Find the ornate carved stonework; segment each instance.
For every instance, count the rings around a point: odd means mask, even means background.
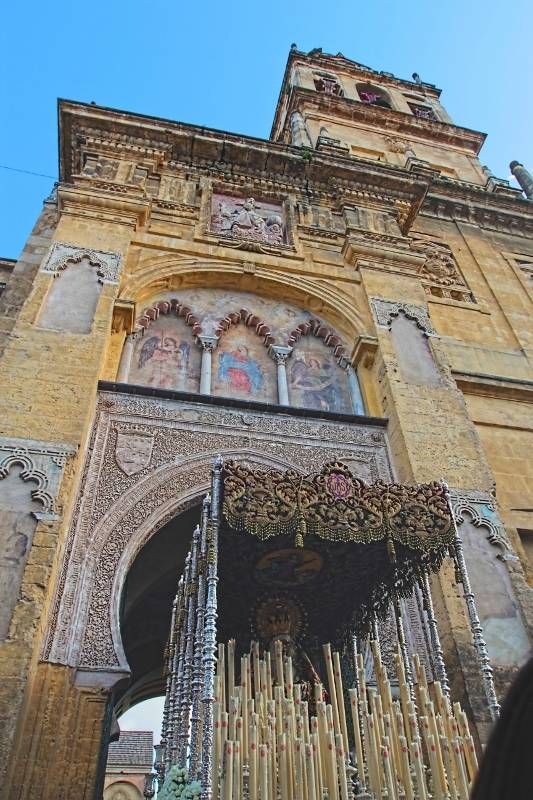
[[[211,216],[210,225],[211,231],[233,239],[244,240],[271,245],[282,245],[286,243],[286,225],[282,206],[268,202],[258,201],[253,198],[240,198],[218,193],[213,193],[211,203]]]
[[[487,537],[490,543],[501,548],[502,553],[507,557],[517,559],[517,556],[513,554],[503,525],[497,513],[493,497],[485,492],[474,490],[469,491],[451,489],[450,493],[451,505],[456,522],[459,528],[465,519],[465,513],[468,513],[473,524],[477,528],[484,527],[487,531]]]
[[[117,435],[115,455],[116,462],[120,469],[128,476],[134,475],[149,466],[152,454],[154,437],[145,431],[126,430],[124,431],[118,431]]]
[[[128,569],[137,553],[157,530],[200,498],[208,488],[211,465],[217,452],[251,467],[294,469],[303,474],[330,460],[342,460],[356,476],[370,482],[380,479],[390,481],[392,477],[384,430],[375,426],[346,424],[307,417],[262,413],[176,401],[113,393],[101,393],[82,484],[82,491],[67,543],[64,563],[44,656],[53,661],[91,669],[109,669],[123,672],[128,669],[120,639],[118,598]],[[127,474],[117,463],[117,440],[128,433],[154,438],[151,463],[134,474]]]
[[[62,473],[67,457],[74,452],[74,448],[70,445],[15,438],[0,438],[0,481],[7,477],[12,467],[21,466],[20,478],[24,481],[29,481],[31,486],[36,483],[36,488],[31,488],[31,497],[42,505],[42,511],[34,511],[33,515],[38,519],[56,518],[55,500],[58,492]]]
[[[444,244],[422,240],[414,239],[410,245],[412,251],[425,254],[426,260],[421,270],[421,274],[428,277],[434,282],[446,286],[457,284],[458,285],[464,286],[464,281],[459,271],[451,250]]]
[[[430,321],[427,310],[424,307],[395,301],[389,301],[379,298],[372,298],[371,302],[378,325],[389,328],[393,319],[401,313],[403,313],[407,319],[413,320],[426,336],[434,335],[435,333]]]
[[[101,155],[86,154],[82,174],[90,177],[99,178],[108,181],[113,181],[116,176],[119,164],[119,160],[106,158]]]
[[[412,150],[411,142],[405,139],[400,138],[392,136],[386,136],[385,139],[389,149],[392,152],[404,154]]]
[[[102,283],[117,283],[121,264],[121,256],[117,253],[94,250],[89,248],[83,248],[61,242],[54,242],[48,255],[41,266],[41,271],[57,277],[64,268],[70,263],[79,263],[83,258],[87,258],[91,263],[97,267],[97,273]]]

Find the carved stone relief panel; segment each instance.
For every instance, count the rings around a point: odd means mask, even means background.
[[[246,412],[229,408],[101,392],[97,415],[76,514],[70,531],[57,599],[52,617],[45,658],[90,669],[109,669],[123,672],[128,669],[121,645],[118,610],[120,591],[128,569],[138,551],[157,530],[199,498],[207,490],[212,462],[216,453],[262,467],[293,468],[306,472],[315,470],[318,464],[337,459],[346,460],[355,474],[367,481],[392,479],[384,430],[370,426],[358,426],[286,415]]]
[[[215,192],[212,196],[211,203],[211,214],[210,227],[211,231],[231,238],[251,240],[256,242],[277,245],[286,244],[286,223],[284,210],[282,205],[253,198],[242,198]]]
[[[452,491],[451,496],[454,513],[463,543],[464,553],[491,662],[496,667],[520,667],[530,654],[531,644],[518,604],[512,578],[513,574],[522,584],[523,589],[527,591],[525,579],[519,565],[519,560],[512,550],[490,495],[480,492]]]
[[[13,611],[18,600],[22,576],[38,520],[56,518],[55,502],[63,466],[71,448],[28,440],[10,439],[0,439],[0,642],[7,637]]]
[[[100,155],[87,153],[84,157],[84,164],[82,170],[82,174],[92,177],[112,182],[115,178],[119,167],[119,161],[115,159],[110,159]]]

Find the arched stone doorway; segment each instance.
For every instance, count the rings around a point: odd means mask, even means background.
[[[133,705],[164,694],[165,690],[163,659],[170,625],[172,604],[178,576],[182,571],[193,530],[200,517],[200,505],[195,504],[162,527],[144,546],[131,565],[125,580],[120,603],[120,631],[125,654],[131,671],[130,678],[120,683],[115,691],[115,713],[118,717]]]

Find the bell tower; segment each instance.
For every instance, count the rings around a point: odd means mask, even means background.
[[[486,135],[455,125],[439,100],[441,91],[432,84],[423,82],[415,72],[412,81],[397,78],[392,73],[375,70],[342,56],[325,54],[318,48],[305,54],[293,47],[289,55],[271,134],[272,140],[315,149],[339,157],[362,159],[394,167],[407,168],[414,171],[426,170],[446,178],[466,181],[473,184],[485,185],[487,177],[477,157]]]

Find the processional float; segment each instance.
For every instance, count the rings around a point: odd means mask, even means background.
[[[357,798],[400,800],[466,800],[477,768],[476,751],[465,713],[451,695],[431,594],[430,577],[451,557],[463,594],[482,681],[493,720],[499,715],[492,670],[445,484],[408,486],[378,482],[368,485],[354,477],[343,463],[330,463],[315,475],[253,469],[217,458],[213,468],[211,494],[203,500],[201,523],[196,529],[174,601],[170,634],[166,653],[167,683],[162,732],[162,757],[157,768],[161,798],[201,796],[202,800],[341,800]],[[408,648],[403,611],[408,598],[417,603],[430,662]]]

